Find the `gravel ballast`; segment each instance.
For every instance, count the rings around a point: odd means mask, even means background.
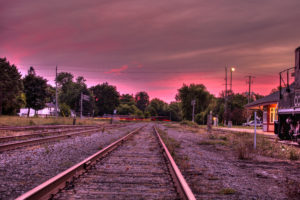
[[[87,136],[79,136],[63,140],[53,143],[45,144],[4,152],[0,154],[0,199],[13,199],[17,197],[40,184],[88,157],[122,136],[135,129],[143,125],[139,123],[134,123],[118,128],[105,130],[103,133],[101,131]]]
[[[195,195],[197,199],[293,199],[299,197],[292,192],[297,192],[297,186],[300,182],[300,165],[299,161],[281,160],[262,156],[258,156],[250,160],[239,160],[234,152],[225,146],[205,145],[200,145],[205,133],[202,134],[190,131],[183,128],[175,128],[164,126],[160,126],[161,129],[168,133],[169,137],[173,138],[181,143],[179,148],[176,149],[176,155],[183,160],[188,161],[185,164],[179,163],[179,167]],[[297,183],[290,181],[287,180],[293,180]]]

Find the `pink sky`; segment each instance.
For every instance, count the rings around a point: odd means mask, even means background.
[[[250,1],[230,0],[189,0],[183,1],[175,0],[171,2],[166,0],[156,1],[136,0],[128,1],[88,0],[90,1],[73,0],[44,2],[36,0],[21,1],[17,0],[2,2],[0,10],[0,57],[6,57],[12,63],[16,64],[24,75],[30,66],[34,67],[39,75],[43,76],[53,83],[56,64],[60,71],[72,72],[75,76],[84,76],[89,86],[105,82],[115,85],[120,93],[127,93],[134,94],[139,91],[147,91],[152,99],[157,97],[168,102],[173,101],[178,89],[185,83],[203,83],[209,91],[217,96],[224,88],[224,67],[236,66],[236,70],[233,75],[233,92],[247,92],[246,76],[250,75],[255,76],[253,87],[254,92],[265,95],[278,85],[278,72],[294,65],[294,49],[300,45],[299,31],[300,1],[296,0],[283,1],[279,0],[254,0]]]

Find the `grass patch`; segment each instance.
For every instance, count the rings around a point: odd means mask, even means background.
[[[169,137],[167,133],[164,131],[160,129],[157,129],[161,137],[168,149],[173,158],[177,157],[176,156],[175,152],[176,148],[180,148],[180,142],[179,142],[173,138]]]
[[[178,141],[173,138],[169,137],[167,133],[164,131],[160,129],[157,129],[161,137],[168,149],[175,162],[178,166],[183,172],[189,169],[190,168],[189,157],[186,155],[182,156],[178,156],[176,153],[176,149],[181,147],[179,146],[181,146],[179,141]]]
[[[299,154],[296,154],[298,153],[294,150],[296,149],[291,149],[289,153],[289,159],[292,160],[298,160],[299,158]]]
[[[203,140],[199,142],[196,144],[201,145],[220,145],[225,146],[229,144],[225,141],[221,140]]]
[[[43,125],[72,125],[73,123],[73,118],[65,117],[57,117],[59,118],[51,117],[47,118],[39,117],[34,117],[26,118],[28,117],[9,116],[0,116],[0,126],[24,126]],[[108,122],[103,121],[101,121],[94,119],[81,119],[77,118],[76,120],[76,124],[79,125],[100,125]]]
[[[235,194],[236,192],[234,189],[230,188],[224,188],[219,191],[220,194],[229,195]]]
[[[194,122],[186,120],[184,120],[180,122],[180,125],[183,125],[193,127],[198,128],[198,124]]]
[[[300,149],[296,147],[282,144],[275,141],[275,142],[270,140],[263,135],[257,135],[256,151],[254,150],[253,139],[253,134],[244,132],[227,132],[224,134],[218,134],[216,131],[215,133],[206,135],[206,139],[198,144],[202,145],[206,144],[211,146],[212,144],[216,145],[218,144],[223,145],[222,143],[214,142],[215,141],[224,141],[226,145],[235,151],[237,158],[242,160],[247,159],[252,159],[256,155],[260,155],[275,158],[284,159],[288,159],[294,161],[300,159]]]

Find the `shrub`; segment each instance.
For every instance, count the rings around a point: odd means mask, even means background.
[[[63,103],[61,104],[60,105],[60,115],[64,117],[69,117],[71,113],[71,109],[70,108],[67,104]]]
[[[289,153],[289,159],[292,160],[298,160],[299,159],[299,155],[297,153],[294,149],[291,149]]]
[[[195,123],[191,121],[185,120],[184,120],[180,122],[181,125],[185,125],[193,127],[197,127],[199,126]]]
[[[238,159],[244,160],[247,159],[251,159],[251,155],[253,151],[253,146],[252,142],[248,141],[243,138],[244,139],[240,139],[240,141],[237,146],[236,148],[238,156]]]
[[[234,189],[230,188],[224,188],[220,190],[220,194],[230,195],[231,194],[235,194],[236,192]]]

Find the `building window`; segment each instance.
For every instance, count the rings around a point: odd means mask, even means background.
[[[273,107],[274,108],[270,108],[270,123],[274,123],[275,119],[275,108]]]

